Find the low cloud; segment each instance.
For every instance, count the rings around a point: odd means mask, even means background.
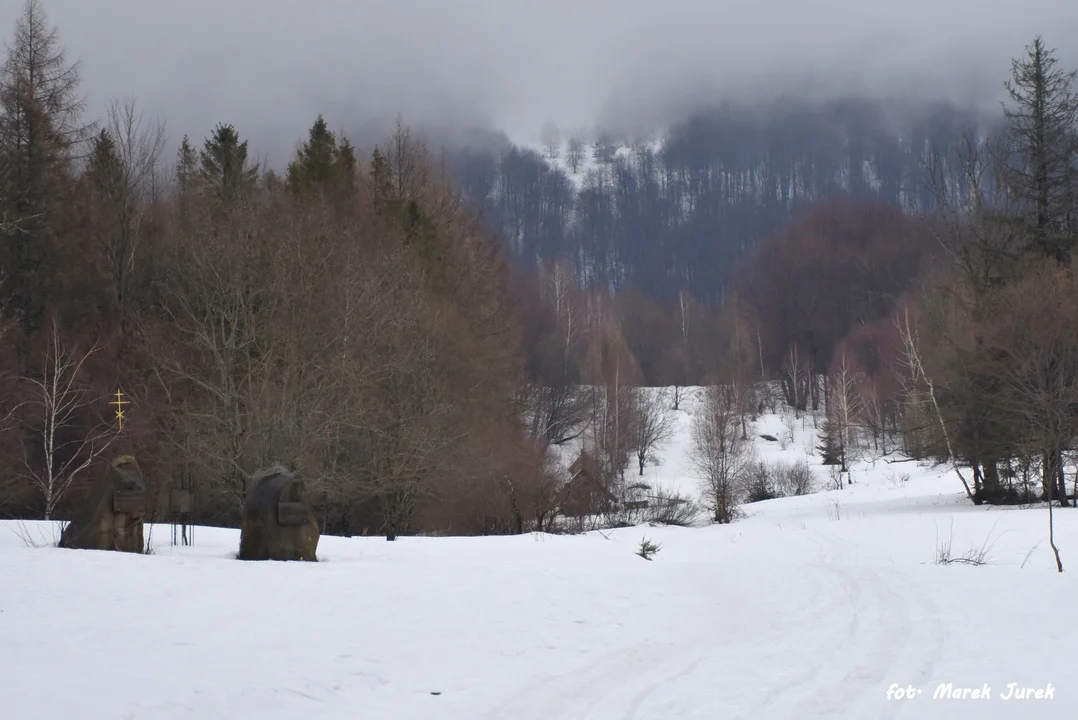
[[[988,105],[997,101],[1012,58],[1039,32],[1069,68],[1078,65],[1078,48],[1064,46],[1078,35],[1078,4],[1071,0],[917,0],[905,3],[872,3],[861,0],[755,0],[749,3],[705,0],[203,0],[43,0],[72,57],[81,59],[93,114],[100,115],[108,98],[134,95],[150,113],[167,117],[171,136],[204,137],[218,121],[233,123],[276,163],[286,157],[319,111],[334,125],[359,134],[383,127],[399,113],[410,123],[429,126],[499,128],[521,143],[533,141],[547,118],[566,126],[586,126],[596,122],[662,124],[689,108],[722,98],[751,99],[793,94],[819,96],[847,94],[940,98]],[[0,7],[0,28],[8,37],[22,4],[11,0]]]

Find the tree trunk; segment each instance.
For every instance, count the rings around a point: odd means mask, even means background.
[[[1049,518],[1049,537],[1050,545],[1053,551],[1056,562],[1058,572],[1063,573],[1063,567],[1058,549],[1055,543],[1054,536],[1054,517],[1051,503],[1050,500],[1048,504]]]
[[[1056,458],[1055,462],[1058,475],[1058,486],[1057,491],[1061,507],[1069,507],[1070,504],[1067,498],[1065,479],[1065,473],[1062,449],[1056,450]]]

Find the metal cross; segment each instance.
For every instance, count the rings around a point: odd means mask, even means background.
[[[123,393],[117,388],[116,395],[116,399],[108,404],[116,406],[115,416],[118,422],[118,430],[122,430],[123,422],[125,417],[122,405],[130,404],[131,401],[123,400]]]

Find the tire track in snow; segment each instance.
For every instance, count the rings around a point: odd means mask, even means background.
[[[674,693],[679,683],[688,681],[686,688],[713,687],[727,679],[727,688],[696,702],[721,705],[725,717],[764,718],[809,717],[893,717],[908,706],[884,701],[888,684],[928,680],[946,637],[940,622],[922,622],[937,615],[935,603],[900,569],[884,572],[857,560],[850,542],[833,533],[809,530],[804,537],[817,545],[820,561],[800,565],[784,595],[792,600],[788,607],[777,605],[768,613],[741,607],[742,617],[718,617],[714,624],[662,641],[651,640],[606,653],[582,667],[542,678],[501,702],[487,717],[533,720],[664,720],[675,715],[668,707],[660,709],[660,694],[668,706],[681,701],[681,712],[698,714],[706,708]],[[696,673],[706,673],[707,679],[693,684],[690,679]]]
[[[857,588],[855,603],[856,630],[853,640],[843,650],[842,669],[827,685],[815,688],[791,709],[796,715],[814,717],[893,717],[908,706],[900,703],[888,703],[885,699],[886,688],[893,682],[903,684],[928,679],[944,642],[939,621],[927,623],[923,619],[938,617],[937,607],[918,585],[899,569],[883,572],[871,565],[859,563],[851,550],[853,543],[829,531],[819,539],[835,552],[831,557],[831,569],[844,577],[846,582]]]
[[[605,654],[582,668],[545,677],[509,697],[488,714],[490,720],[510,716],[518,720],[547,720],[551,717],[593,720],[642,720],[647,717],[645,705],[655,692],[691,675],[707,663],[732,657],[742,666],[760,668],[760,674],[775,671],[776,658],[769,649],[786,647],[797,628],[814,627],[830,614],[835,602],[835,591],[814,572],[799,576],[808,581],[806,600],[799,603],[797,613],[788,613],[785,606],[777,606],[775,614],[762,615],[753,607],[737,607],[746,617],[721,617],[719,622],[695,630],[690,634],[663,642],[649,641]],[[786,687],[812,682],[815,669],[784,682]],[[847,595],[855,591],[851,585],[844,589]]]

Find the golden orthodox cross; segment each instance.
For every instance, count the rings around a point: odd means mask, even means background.
[[[115,405],[116,407],[115,415],[118,422],[118,430],[122,430],[123,422],[125,417],[122,405],[130,404],[130,401],[124,400],[123,397],[123,393],[117,388],[116,395],[116,400],[110,401],[109,405]]]

